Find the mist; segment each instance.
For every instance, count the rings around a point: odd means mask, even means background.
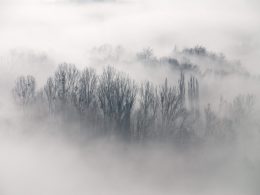
[[[53,195],[81,194],[106,195],[149,195],[169,194],[192,195],[216,194],[231,195],[258,195],[260,191],[259,185],[260,177],[260,106],[259,102],[260,70],[258,64],[260,60],[260,5],[257,0],[195,1],[185,0],[139,0],[0,0],[0,167],[0,195],[32,195],[36,194]]]
[[[251,0],[246,1],[242,0],[237,1],[231,0],[220,2],[215,0],[194,2],[186,0],[182,1],[177,0],[173,1],[164,0],[159,2],[155,1],[136,1],[132,0],[102,1],[92,1],[40,0],[32,1],[28,0],[18,1],[12,0],[10,1],[1,1],[1,39],[2,44],[1,49],[25,48],[47,52],[53,54],[56,58],[60,56],[59,60],[81,62],[87,60],[86,51],[92,48],[103,44],[122,45],[133,50],[139,50],[145,47],[153,47],[159,52],[167,52],[175,46],[181,47],[191,47],[199,44],[218,52],[222,52],[234,59],[240,59],[249,68],[254,71],[259,71],[257,67],[259,52],[259,5],[257,1]]]

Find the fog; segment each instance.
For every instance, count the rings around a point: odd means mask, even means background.
[[[38,132],[36,134],[37,129],[31,129],[34,133],[21,133],[13,132],[15,127],[9,125],[11,132],[1,133],[1,165],[0,169],[1,173],[0,179],[1,183],[1,194],[51,194],[84,194],[88,193],[95,194],[181,194],[185,195],[196,194],[258,194],[259,190],[258,182],[259,180],[259,146],[259,140],[256,142],[255,138],[243,138],[243,142],[238,145],[224,145],[216,147],[212,145],[186,150],[180,150],[175,148],[171,145],[160,143],[151,143],[130,145],[114,140],[108,140],[104,139],[85,142],[71,138],[64,138],[64,136],[51,133],[46,135],[47,128],[39,127],[46,133]]]
[[[88,59],[85,52],[95,46],[107,43],[114,45],[122,45],[132,50],[139,50],[146,46],[154,47],[157,52],[169,52],[175,45],[179,47],[190,47],[199,44],[218,52],[222,52],[234,59],[240,59],[249,69],[259,72],[257,67],[259,59],[259,29],[260,25],[259,16],[259,3],[254,0],[233,0],[221,1],[209,0],[211,1],[201,0],[196,2],[187,0],[182,1],[178,0],[171,1],[163,0],[159,2],[144,0],[140,1],[130,0],[104,1],[96,1],[36,0],[32,1],[28,0],[2,0],[0,5],[1,13],[0,21],[1,35],[1,49],[6,50],[16,48],[26,48],[50,53],[60,60],[79,61],[83,62]]]
[[[71,194],[116,195],[157,195],[161,194],[200,195],[214,194],[231,195],[258,195],[260,191],[259,183],[260,179],[260,106],[259,101],[260,69],[258,64],[260,60],[260,3],[256,0],[202,0],[196,1],[182,0],[0,0],[0,174],[0,195],[67,195]],[[102,92],[109,80],[102,78],[111,66],[116,79],[111,81],[117,88],[119,80],[132,91],[134,103],[129,112],[129,124],[120,121],[118,108],[107,114],[102,103]],[[82,112],[81,92],[77,89],[82,87],[79,83],[86,67],[90,70],[94,70],[97,77],[97,88],[94,92],[95,102]],[[179,103],[180,117],[172,118],[168,124],[164,116],[163,92],[182,98],[181,74],[184,73],[184,102]],[[146,112],[142,110],[142,85],[148,80],[157,90],[150,89],[158,108],[156,112],[157,117],[152,117],[148,106],[148,118],[144,117]],[[71,67],[80,73],[74,78],[78,83],[69,89],[73,91],[63,96],[60,92],[58,73],[69,73]],[[28,101],[19,95],[20,85],[24,81],[34,85],[33,98],[28,95]],[[57,88],[52,100],[46,89],[48,78],[52,78]],[[185,130],[180,136],[176,129]],[[170,134],[167,128],[172,129],[176,134]],[[129,131],[130,135],[123,135],[119,133]],[[179,127],[181,118],[185,122]]]

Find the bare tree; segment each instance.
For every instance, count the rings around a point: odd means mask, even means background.
[[[114,128],[119,131],[120,134],[127,138],[130,136],[130,119],[132,110],[135,100],[137,88],[134,82],[126,76],[121,73],[116,72],[114,68],[110,67],[104,68],[104,70],[99,80],[98,94],[99,104],[100,102],[100,107],[103,112],[105,123],[105,125],[112,124],[114,123]]]
[[[149,48],[145,48],[140,52],[136,54],[138,55],[136,55],[138,60],[139,60],[145,64],[146,64],[150,65],[155,64],[159,62],[155,55],[154,54],[152,48],[148,47]]]
[[[55,110],[55,105],[58,97],[57,94],[58,96],[57,92],[58,94],[57,86],[53,79],[53,78],[49,77],[44,87],[44,94],[47,99],[49,111],[52,115],[53,114]]]
[[[17,79],[15,85],[13,89],[13,93],[15,101],[20,105],[24,106],[27,105],[32,104],[35,100],[35,92],[36,84],[35,79],[33,76],[29,75],[27,76],[22,76]]]
[[[197,79],[195,77],[191,76],[189,81],[188,84],[188,92],[189,106],[190,110],[194,115],[195,116],[199,116],[199,83]]]
[[[143,139],[147,137],[153,133],[152,130],[154,130],[156,122],[157,114],[159,103],[158,95],[157,92],[157,88],[153,86],[153,84],[148,81],[140,85],[141,86],[139,91],[140,95],[139,102],[139,107],[137,111],[137,119],[136,130],[137,136],[139,139]]]
[[[79,108],[81,113],[83,113],[87,110],[91,109],[92,107],[96,105],[96,96],[97,84],[98,78],[94,69],[90,68],[85,68],[82,73],[79,81],[78,100]]]
[[[183,108],[185,107],[185,92],[186,94],[185,85],[185,77],[183,72],[181,72],[179,82],[178,80],[179,87],[180,103]]]
[[[255,101],[255,97],[252,95],[240,95],[236,97],[230,105],[230,114],[233,118],[233,119],[236,123],[240,123],[241,121],[245,121],[252,112],[254,105]]]
[[[57,90],[57,97],[61,104],[61,107],[63,107],[67,104],[73,104],[74,98],[78,91],[79,78],[80,74],[80,73],[75,66],[76,65],[68,64],[64,63],[64,64],[59,65],[58,70],[55,72],[54,79],[55,85]]]
[[[144,48],[142,51],[142,52],[137,53],[137,55],[138,59],[147,61],[151,59],[153,56],[153,52],[152,48],[148,47],[149,48]]]
[[[114,81],[115,83],[116,74],[115,69],[112,68],[112,67],[108,67],[104,69],[102,74],[99,78],[99,84],[97,93],[100,106],[101,109],[103,113],[104,119],[104,129],[105,127],[107,131],[112,125],[113,121],[112,121],[114,116],[113,116],[116,111],[115,110],[116,108],[114,100],[114,90],[115,86]]]
[[[116,118],[119,129],[120,129],[123,136],[128,137],[130,136],[130,119],[133,106],[135,101],[137,90],[135,83],[126,76],[121,73],[122,74],[119,73],[116,80],[116,97],[117,111]]]
[[[210,136],[211,140],[212,138],[219,141],[224,141],[232,139],[234,139],[235,135],[234,126],[233,127],[233,122],[230,118],[226,116],[222,116],[222,113],[220,113],[216,112],[212,109],[210,104],[208,104],[208,106],[204,109],[205,121],[205,135],[208,139]]]
[[[81,120],[81,122],[85,121],[89,124],[88,125],[92,124],[92,128],[94,127],[93,125],[96,125],[98,118],[98,109],[97,91],[98,77],[94,69],[90,68],[85,68],[81,74],[79,81],[78,90],[76,96],[74,96],[74,104],[76,107],[79,113]]]
[[[170,134],[174,134],[177,130],[176,124],[178,119],[183,111],[182,101],[183,101],[181,96],[176,89],[176,87],[172,87],[168,85],[168,81],[166,78],[164,84],[160,86],[159,94],[160,98],[160,102],[161,120],[161,128],[163,132],[161,133],[164,135]]]
[[[208,136],[216,136],[218,132],[217,133],[218,128],[217,130],[218,124],[218,120],[217,116],[213,110],[212,109],[210,104],[209,103],[205,109],[204,108],[205,120],[205,135]]]

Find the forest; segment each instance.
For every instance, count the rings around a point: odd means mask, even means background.
[[[0,0],[0,195],[260,195],[260,65],[260,0],[51,0]]]
[[[211,102],[201,102],[200,86],[200,82],[195,74],[186,74],[185,70],[179,70],[179,77],[177,83],[170,83],[166,77],[161,84],[157,85],[150,81],[137,82],[128,75],[112,66],[106,66],[99,75],[93,67],[86,67],[82,70],[77,69],[76,65],[72,64],[64,63],[59,65],[53,75],[49,77],[43,87],[38,90],[36,82],[37,79],[30,75],[24,76],[20,76],[16,81],[12,90],[13,97],[15,102],[26,115],[54,121],[61,119],[63,124],[70,123],[67,121],[72,121],[80,126],[81,135],[115,136],[124,140],[131,141],[143,141],[156,139],[169,141],[178,144],[185,144],[215,140],[218,142],[228,142],[235,139],[238,128],[248,123],[249,116],[253,111],[255,100],[254,95],[248,94],[237,95],[232,101],[228,101],[221,97],[217,106],[212,106]],[[184,50],[187,52],[194,52],[191,50]]]

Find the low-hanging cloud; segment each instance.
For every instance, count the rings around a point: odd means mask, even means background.
[[[259,97],[259,76],[260,70],[258,65],[260,53],[260,9],[258,0],[227,0],[223,1],[211,0],[157,0],[0,0],[0,120],[0,195],[33,195],[37,194],[60,195],[82,194],[103,195],[120,195],[124,194],[139,195],[179,194],[184,195],[220,195],[258,195],[260,190],[258,183],[260,178],[259,157],[260,142],[259,121],[260,106],[258,101]],[[178,86],[179,69],[183,64],[190,68],[195,67],[196,71],[184,72],[187,80],[191,74],[196,76],[200,82],[201,118],[200,122],[204,124],[203,118],[207,107],[210,103],[215,114],[222,98],[233,106],[236,95],[252,94],[257,98],[252,112],[244,124],[235,126],[236,137],[229,141],[200,138],[198,142],[179,148],[171,141],[154,141],[126,143],[112,136],[91,138],[82,133],[93,131],[89,126],[79,122],[71,115],[64,121],[60,115],[54,117],[48,113],[31,110],[27,113],[27,108],[17,106],[14,101],[12,91],[17,77],[23,75],[33,75],[36,79],[37,100],[41,100],[41,93],[48,77],[53,77],[57,66],[64,62],[72,63],[81,71],[86,67],[95,68],[100,76],[103,68],[112,65],[118,70],[126,73],[139,84],[147,80],[161,87],[167,76],[170,85]],[[203,55],[186,55],[182,48],[189,48],[192,53],[195,45],[204,45],[207,49]],[[147,61],[138,59],[144,48],[152,48],[152,54]],[[48,110],[47,106],[43,104],[42,110]],[[198,127],[204,126],[198,123]]]
[[[47,1],[43,0],[33,1],[26,0],[22,1],[17,1],[13,0],[0,4],[4,5],[0,26],[1,26],[1,37],[5,47],[0,50],[12,49],[18,47],[24,47],[53,52],[54,51],[64,56],[76,56],[75,60],[83,56],[85,50],[101,44],[108,43],[115,45],[119,44],[136,50],[146,46],[156,47],[159,52],[165,52],[171,49],[176,45],[180,47],[189,46],[200,44],[210,48],[216,51],[223,52],[232,58],[239,58],[251,70],[259,72],[257,66],[259,50],[259,11],[255,1],[237,1],[229,0],[222,3],[214,0],[208,1],[201,0],[196,2],[188,1],[169,1],[165,0],[161,1],[137,1],[133,0],[107,3],[78,3]]]

